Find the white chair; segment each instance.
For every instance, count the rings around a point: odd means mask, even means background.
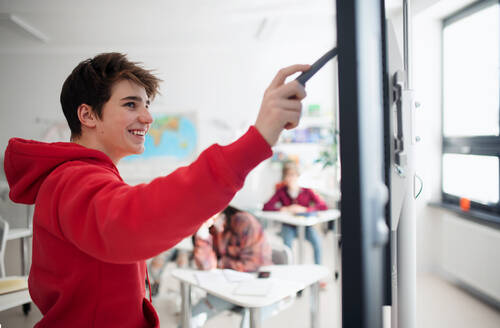
[[[286,245],[282,242],[275,241],[271,242],[270,243],[270,244],[272,252],[272,263],[276,265],[282,265],[293,264],[293,255],[291,249]]]
[[[5,252],[7,237],[9,230],[9,223],[6,221],[0,216],[0,278],[4,278],[6,276],[5,269],[5,265],[4,260]]]
[[[2,311],[15,306],[22,305],[22,309],[25,316],[29,314],[31,307],[31,299],[29,293],[26,291],[19,291],[15,293],[19,294],[12,300],[3,300],[4,295],[0,295],[0,302]],[[8,239],[9,229],[9,223],[0,216],[0,278],[7,278],[5,270],[5,263],[4,259],[5,255],[6,243]]]

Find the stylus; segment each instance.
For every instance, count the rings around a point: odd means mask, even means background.
[[[325,54],[313,64],[312,65],[310,69],[304,72],[297,77],[296,80],[304,86],[307,81],[320,69],[331,59],[335,57],[337,54],[337,47],[335,47],[329,51]]]

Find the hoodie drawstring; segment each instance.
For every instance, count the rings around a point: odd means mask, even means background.
[[[147,264],[145,264],[146,268],[146,277],[149,289],[149,299],[152,304],[152,296],[151,283],[150,283],[148,271]]]

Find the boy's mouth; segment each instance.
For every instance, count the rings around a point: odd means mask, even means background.
[[[147,131],[145,130],[139,130],[133,129],[135,130],[129,130],[129,134],[130,133],[137,136],[145,136],[145,135]]]

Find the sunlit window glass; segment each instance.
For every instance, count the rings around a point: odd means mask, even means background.
[[[498,157],[488,156],[467,155],[453,154],[443,154],[443,191],[454,196],[464,197],[477,202],[485,204],[496,203],[499,199],[499,168]]]
[[[499,33],[500,29],[499,22],[500,9],[498,4],[496,4],[450,24],[445,27],[443,33],[443,132],[445,136],[460,136],[499,135]]]

